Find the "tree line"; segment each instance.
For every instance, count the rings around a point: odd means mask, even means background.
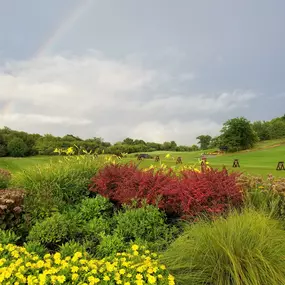
[[[36,155],[55,155],[54,149],[66,149],[73,146],[79,153],[86,151],[99,154],[105,153],[118,155],[125,153],[149,152],[162,150],[167,151],[191,151],[204,150],[212,148],[218,148],[230,151],[237,151],[252,148],[256,142],[271,139],[285,138],[285,115],[282,117],[278,117],[268,121],[256,121],[252,123],[244,117],[234,118],[225,122],[219,136],[213,137],[209,135],[201,135],[197,137],[199,147],[195,144],[191,146],[177,145],[176,141],[171,141],[162,143],[150,142],[143,141],[145,140],[128,138],[113,144],[106,142],[101,138],[96,137],[88,139],[84,139],[70,134],[60,137],[49,134],[42,135],[38,134],[31,134],[21,131],[13,130],[7,127],[0,129],[0,157],[10,156],[13,157],[22,157]]]
[[[267,140],[285,138],[285,114],[284,116],[275,118],[269,121],[255,121],[251,123],[250,121],[243,117],[234,118],[229,120],[224,123],[219,136],[213,137],[209,135],[201,135],[197,137],[198,142],[200,149],[207,150],[205,149],[219,148],[228,151],[232,152],[249,149],[253,147],[258,141],[263,141]]]
[[[106,142],[101,138],[96,137],[85,140],[79,137],[69,134],[62,137],[54,136],[50,134],[41,135],[39,134],[31,134],[21,131],[13,130],[7,127],[0,129],[0,157],[4,157],[8,156],[15,157],[22,157],[36,155],[55,155],[55,149],[66,149],[70,147],[74,148],[76,153],[80,154],[85,152],[89,152],[99,154],[105,153],[106,154],[114,154],[119,155],[123,153],[149,152],[162,150],[169,151],[194,151],[198,150],[198,145],[189,146],[177,145],[175,141],[160,143],[150,142],[146,142],[143,140],[128,138],[113,144]]]

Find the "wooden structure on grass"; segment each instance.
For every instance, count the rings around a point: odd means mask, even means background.
[[[176,164],[182,164],[182,158],[181,157],[177,157]]]
[[[285,170],[284,163],[284,161],[279,161],[281,162],[278,162],[276,170]]]
[[[240,167],[239,160],[238,159],[234,159],[234,161],[232,167],[237,168],[235,167]]]

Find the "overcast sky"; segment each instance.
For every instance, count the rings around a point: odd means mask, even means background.
[[[15,129],[44,134],[64,135],[70,133],[83,137],[102,137],[107,141],[114,142],[129,137],[160,142],[174,140],[178,143],[189,145],[196,142],[196,137],[201,134],[217,135],[225,120],[238,116],[244,116],[251,120],[267,120],[284,114],[285,98],[285,0],[178,0],[89,0],[0,0],[0,127],[5,126]]]

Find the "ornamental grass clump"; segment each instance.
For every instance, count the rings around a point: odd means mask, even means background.
[[[176,240],[165,253],[162,260],[168,267],[177,280],[177,284],[194,285],[203,285],[207,284],[216,285],[276,285],[285,284],[285,233],[279,221],[269,218],[264,214],[249,210],[245,210],[242,214],[235,212],[225,218],[219,218],[212,223],[204,222],[200,222],[187,228],[183,235]]]
[[[28,252],[25,248],[12,245],[11,244],[5,245],[0,245],[0,284],[13,284],[17,285],[26,284],[87,284],[91,285],[98,284],[122,284],[129,285],[134,284],[139,285],[146,284],[169,285],[175,285],[174,277],[168,273],[165,265],[159,263],[157,255],[134,244],[128,252],[119,253],[114,257],[107,258],[99,260],[90,258],[86,253],[79,251],[70,256],[64,257],[58,252],[53,255],[47,254],[42,258],[35,254]]]

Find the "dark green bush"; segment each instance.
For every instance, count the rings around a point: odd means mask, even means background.
[[[92,194],[88,190],[88,186],[90,182],[90,178],[95,174],[100,165],[100,160],[96,159],[92,156],[81,156],[79,157],[67,157],[61,161],[55,162],[41,166],[33,167],[22,172],[17,173],[13,180],[14,185],[26,189],[26,194],[24,204],[26,214],[33,224],[38,220],[40,220],[50,216],[55,212],[60,212],[65,210],[68,205],[74,205]]]
[[[26,143],[22,139],[18,137],[15,137],[9,141],[7,145],[7,148],[9,156],[16,157],[22,157],[26,156],[29,150],[29,149]]]
[[[179,284],[192,285],[206,284],[217,285],[250,285],[267,284],[276,285],[285,284],[285,232],[279,222],[270,218],[263,214],[250,210],[245,210],[243,214],[233,213],[226,219],[220,217],[212,223],[202,222],[196,224],[188,227],[183,234],[170,247],[164,254],[162,261],[167,265]]]
[[[19,238],[13,231],[7,230],[8,231],[2,230],[0,228],[0,244],[7,244],[11,243],[12,244],[16,244],[16,243],[19,239]]]

